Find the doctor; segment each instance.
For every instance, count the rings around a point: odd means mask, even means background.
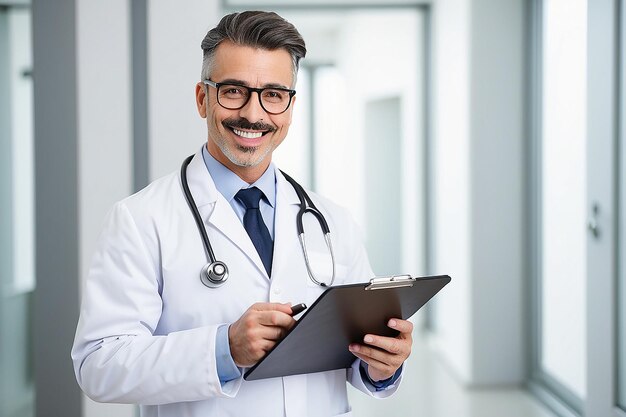
[[[400,332],[396,339],[366,334],[362,343],[345,347],[356,355],[352,369],[245,382],[242,373],[266,354],[295,323],[290,303],[312,303],[325,289],[310,279],[295,225],[300,202],[295,189],[271,162],[272,153],[286,137],[296,99],[294,88],[299,62],[306,52],[304,41],[294,26],[272,12],[242,12],[225,16],[201,43],[204,54],[201,82],[196,85],[196,103],[200,116],[207,119],[208,141],[183,169],[200,218],[217,258],[228,267],[228,278],[221,285],[207,286],[199,273],[207,263],[207,255],[177,172],[153,182],[143,190],[117,203],[109,214],[84,285],[82,307],[72,354],[77,380],[84,391],[96,401],[141,404],[141,416],[318,416],[351,415],[346,393],[346,381],[368,395],[381,398],[393,394],[401,379],[402,365],[410,353],[412,324],[395,318],[387,324]],[[320,196],[308,193],[330,226],[335,268],[334,284],[361,282],[373,276],[356,226],[346,211]],[[315,216],[305,215],[308,256],[317,280],[328,285],[332,279],[332,261]]]

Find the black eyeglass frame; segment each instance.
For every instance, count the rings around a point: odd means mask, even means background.
[[[239,110],[247,105],[252,95],[252,92],[256,92],[258,97],[259,103],[265,112],[274,115],[282,114],[288,110],[291,104],[293,96],[296,94],[296,90],[279,87],[253,88],[240,84],[228,82],[229,83],[221,83],[215,82],[209,79],[204,79],[203,83],[216,89],[216,96],[218,104],[222,107],[229,110]],[[243,88],[248,91],[248,96],[245,102],[240,107],[228,107],[222,104],[219,99],[219,89],[223,86],[234,86]],[[289,100],[284,110],[280,112],[272,112],[266,109],[261,98],[261,94],[266,90],[277,90],[287,92],[289,95]]]

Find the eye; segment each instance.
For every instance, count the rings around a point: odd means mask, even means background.
[[[270,102],[280,102],[284,100],[288,96],[287,92],[280,90],[273,89],[271,90],[264,90],[263,95],[263,99]]]
[[[247,94],[246,90],[242,87],[233,85],[226,85],[222,86],[220,91],[222,95],[226,97],[231,98],[243,97],[247,95]]]

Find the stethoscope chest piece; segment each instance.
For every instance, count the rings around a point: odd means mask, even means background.
[[[200,275],[201,281],[204,285],[210,288],[215,288],[219,287],[225,283],[229,277],[229,273],[226,264],[220,261],[214,261],[214,262],[207,264],[202,270]]]

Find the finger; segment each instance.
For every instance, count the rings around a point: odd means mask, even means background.
[[[285,336],[283,335],[295,325],[295,320],[289,315],[275,311],[249,311],[239,320],[229,327],[229,335],[233,336],[237,334],[248,340],[263,339],[276,340]]]
[[[408,352],[410,352],[411,344],[411,340],[409,337],[408,339],[400,337],[396,338],[372,335],[367,334],[364,338],[364,342],[368,345],[374,346],[379,348],[385,351],[395,355],[404,355],[408,356]]]
[[[368,364],[369,369],[370,373],[373,370],[377,370],[382,373],[388,375],[393,375],[397,369],[392,366],[360,353],[353,352],[353,354],[364,362]],[[382,378],[385,379],[387,378]]]
[[[287,330],[283,328],[274,326],[263,326],[258,329],[257,335],[259,339],[260,338],[271,341],[277,341],[283,339],[287,332]]]
[[[271,326],[280,327],[285,329],[289,329],[295,325],[295,319],[289,314],[285,313],[281,311],[260,311],[256,313],[259,324],[266,326]]]
[[[409,321],[400,319],[393,318],[388,321],[388,326],[402,333],[412,333],[413,329],[413,323]]]
[[[278,311],[282,312],[286,314],[291,314],[291,303],[256,303],[251,306],[249,310],[262,311]]]
[[[348,349],[354,354],[357,355],[357,354],[372,360],[374,360],[386,366],[397,368],[403,363],[405,358],[401,356],[384,351],[377,348],[370,347],[365,345],[351,344]]]
[[[276,345],[276,342],[263,339],[252,342],[249,347],[250,359],[255,362],[261,359],[269,351]]]

